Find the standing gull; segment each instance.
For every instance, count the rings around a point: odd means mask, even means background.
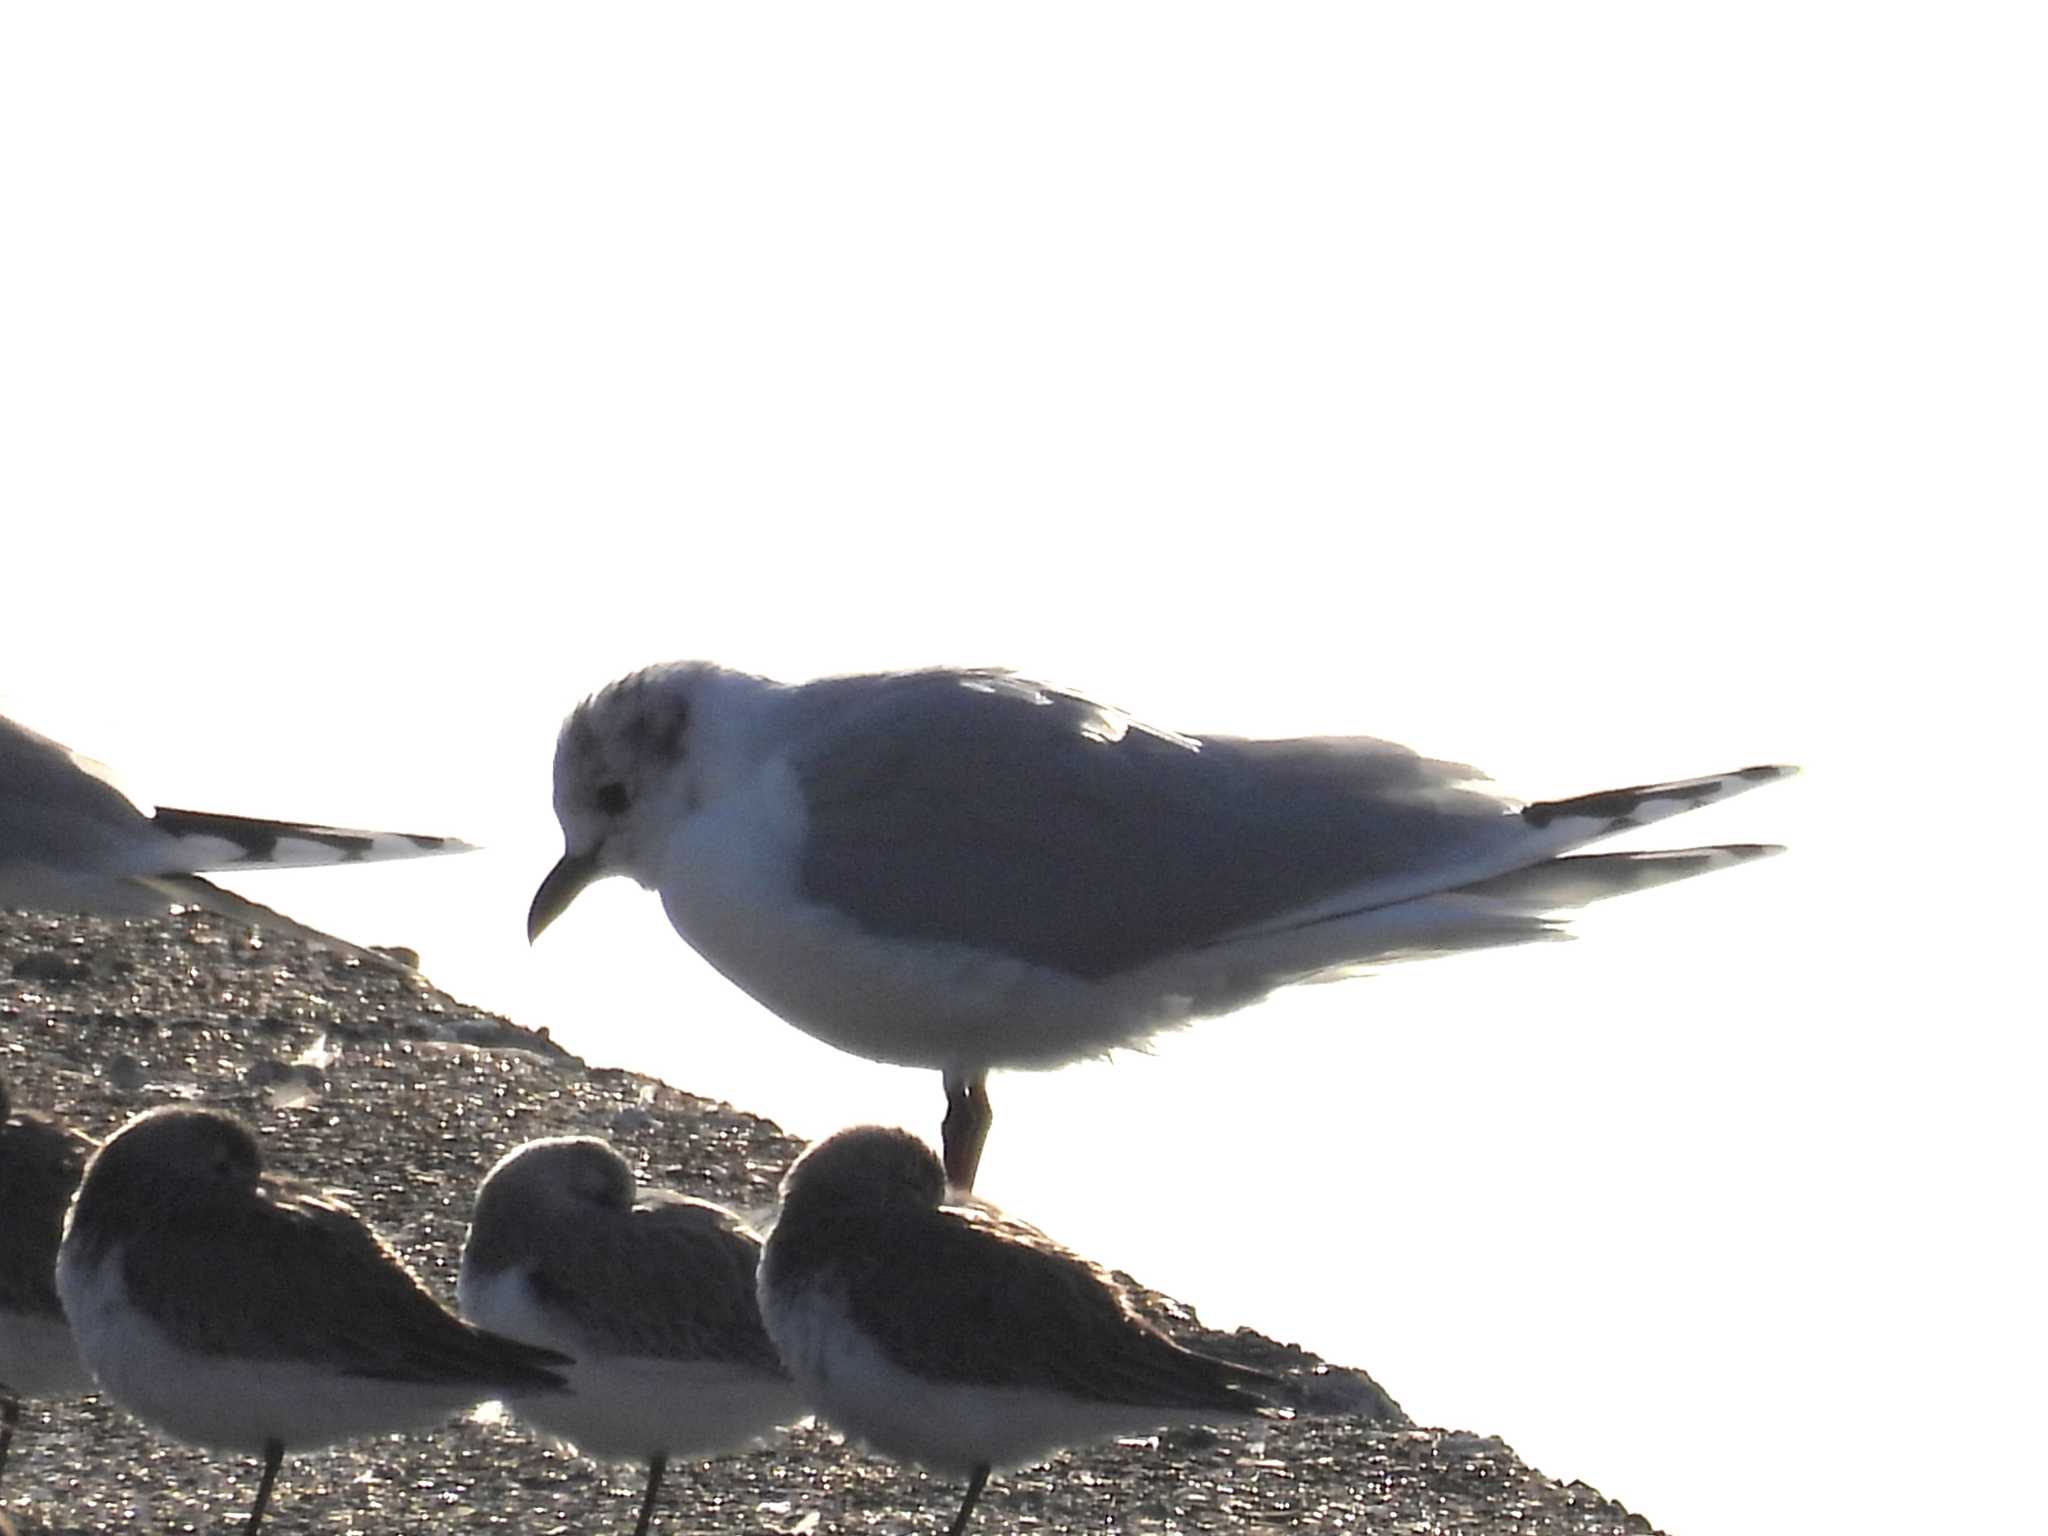
[[[218,1112],[173,1105],[140,1114],[112,1136],[91,1160],[68,1218],[57,1267],[57,1286],[82,1355],[104,1391],[148,1422],[183,1441],[262,1456],[265,1468],[246,1530],[257,1531],[285,1452],[433,1424],[490,1397],[562,1388],[562,1356],[483,1331],[458,1319],[431,1296],[391,1249],[351,1211],[297,1181],[262,1172],[256,1140],[242,1124]]]
[[[1371,738],[1202,739],[1153,728],[1089,699],[994,670],[942,670],[831,678],[796,687],[694,661],[652,667],[608,685],[570,713],[556,747],[553,799],[567,847],[530,906],[529,936],[536,936],[594,879],[621,873],[658,892],[674,928],[717,969],[771,1010],[825,1042],[874,1060],[941,1070],[946,1088],[945,1165],[954,1185],[970,1189],[991,1118],[985,1079],[995,1067],[1045,1068],[1143,1043],[1153,1033],[1251,1004],[1279,987],[1395,961],[1558,936],[1552,913],[1777,851],[1735,846],[1565,856],[1580,844],[1726,798],[1794,771],[1773,766],[1527,804],[1493,793],[1476,770]]]
[[[91,1375],[81,1361],[56,1291],[55,1270],[65,1213],[95,1143],[83,1133],[37,1111],[14,1108],[6,1081],[0,1078],[0,1471],[3,1475],[23,1399],[82,1394],[94,1390]]]
[[[806,1398],[828,1422],[884,1454],[969,1480],[951,1536],[960,1536],[991,1472],[1034,1463],[1063,1447],[1184,1423],[1237,1421],[1259,1413],[1287,1390],[1281,1379],[1188,1351],[1139,1317],[1107,1272],[980,1203],[947,1205],[946,1171],[929,1147],[907,1132],[869,1126],[838,1133],[808,1150],[784,1178],[782,1210],[765,1246],[760,1275],[761,1315]]]
[[[755,1293],[760,1241],[734,1214],[709,1203],[654,1191],[638,1198],[631,1168],[606,1142],[585,1136],[532,1141],[505,1156],[483,1180],[463,1251],[458,1292],[462,1313],[479,1326],[575,1357],[563,1370],[568,1392],[512,1396],[513,1411],[590,1456],[641,1461],[649,1471],[635,1536],[646,1534],[669,1458],[713,1456],[743,1446],[806,1412],[761,1322]]]
[[[147,813],[115,787],[105,767],[0,716],[0,909],[90,913],[112,917],[155,916],[179,905],[203,908],[229,918],[329,944],[341,942],[215,885],[198,873],[375,861],[468,851],[471,845],[449,837],[348,829],[163,807]]]

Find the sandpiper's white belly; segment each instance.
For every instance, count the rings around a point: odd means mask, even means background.
[[[192,1443],[260,1455],[273,1438],[290,1450],[314,1448],[361,1436],[427,1426],[480,1402],[489,1393],[460,1385],[401,1382],[346,1374],[346,1365],[277,1357],[208,1354],[181,1346],[131,1301],[122,1276],[118,1247],[97,1264],[82,1263],[68,1250],[59,1256],[57,1284],[82,1357],[106,1393],[169,1434]],[[238,1305],[233,1295],[218,1290],[207,1299],[225,1309]]]
[[[807,1401],[827,1423],[878,1451],[949,1475],[964,1476],[983,1465],[1001,1471],[1042,1460],[1058,1449],[1206,1417],[1186,1410],[1103,1403],[1048,1390],[927,1379],[897,1364],[850,1317],[842,1301],[827,1288],[809,1287],[791,1296],[763,1287],[763,1319]],[[1205,1416],[1221,1423],[1239,1416],[1218,1412]]]
[[[807,1412],[788,1378],[733,1362],[680,1360],[610,1352],[537,1299],[522,1266],[511,1266],[485,1274],[465,1264],[457,1289],[462,1315],[491,1331],[573,1356],[576,1363],[558,1371],[570,1383],[568,1392],[511,1396],[506,1402],[520,1417],[596,1458],[647,1461],[656,1456],[711,1456],[742,1447]],[[649,1276],[648,1283],[664,1283],[662,1276]]]

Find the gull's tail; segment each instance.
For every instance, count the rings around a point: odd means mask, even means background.
[[[1776,845],[1743,844],[1591,854],[1570,851],[1590,842],[1695,809],[1795,774],[1798,769],[1774,764],[1685,780],[1603,791],[1506,810],[1495,834],[1473,842],[1453,857],[1389,873],[1262,924],[1237,931],[1204,951],[1218,967],[1202,1011],[1221,1011],[1291,981],[1333,979],[1391,963],[1486,948],[1569,937],[1559,914],[1591,903],[1748,862],[1784,851]]]
[[[1556,857],[1500,876],[1460,888],[1459,894],[1492,900],[1529,910],[1565,910],[1784,852],[1783,845],[1743,844]]]
[[[1659,885],[1778,851],[1775,847],[1752,845],[1561,857],[1584,844],[1712,804],[1799,771],[1789,766],[1759,766],[1711,776],[1611,790],[1505,809],[1489,826],[1446,857],[1422,859],[1337,892],[1321,901],[1226,935],[1223,942],[1343,928],[1365,943],[1362,951],[1331,956],[1344,965],[1557,936],[1556,926],[1540,914]],[[1329,941],[1326,935],[1308,940],[1311,950]]]

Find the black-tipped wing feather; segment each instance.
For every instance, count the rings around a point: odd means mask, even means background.
[[[344,862],[367,862],[469,851],[472,845],[450,837],[344,828],[159,806],[151,820],[153,826],[178,840],[180,848],[199,861],[178,868],[216,870],[245,866],[278,867],[316,866]]]

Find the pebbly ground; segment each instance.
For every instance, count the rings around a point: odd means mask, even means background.
[[[504,1150],[534,1136],[575,1132],[607,1135],[649,1179],[766,1217],[781,1173],[801,1145],[766,1121],[633,1073],[590,1067],[537,1034],[454,1001],[414,973],[292,938],[267,939],[203,915],[140,922],[0,914],[0,1066],[20,1104],[55,1110],[98,1135],[140,1110],[179,1097],[230,1110],[256,1127],[270,1165],[343,1190],[449,1304],[474,1184]],[[1178,1430],[1076,1453],[993,1481],[970,1526],[973,1532],[1150,1532],[1651,1533],[1653,1527],[1578,1481],[1564,1485],[1526,1467],[1497,1438],[1409,1425],[1369,1378],[1245,1330],[1217,1334],[1167,1297],[1142,1293],[1160,1325],[1208,1352],[1289,1373],[1307,1410],[1291,1421],[1240,1428]],[[386,1437],[288,1458],[264,1529],[287,1532],[505,1531],[555,1533],[632,1529],[644,1473],[571,1456],[489,1411],[430,1433]],[[165,1440],[109,1402],[87,1399],[27,1405],[0,1491],[0,1529],[30,1534],[240,1529],[260,1468]],[[806,1423],[745,1454],[669,1471],[656,1532],[876,1533],[944,1531],[962,1488],[842,1446],[824,1429]]]

